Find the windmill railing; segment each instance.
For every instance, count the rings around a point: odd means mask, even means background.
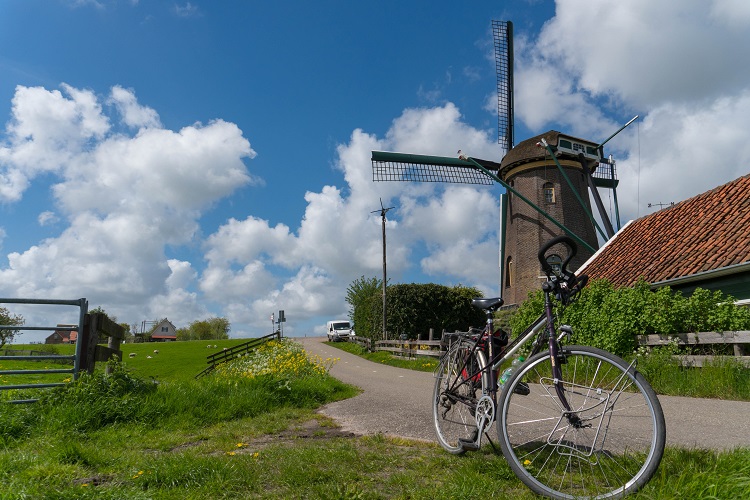
[[[603,187],[612,189],[617,187],[620,181],[617,179],[616,166],[614,161],[601,162],[598,167],[592,172],[592,177],[597,187]]]

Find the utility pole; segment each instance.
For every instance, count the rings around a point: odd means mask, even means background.
[[[382,294],[382,332],[383,340],[387,340],[386,326],[387,322],[386,299],[387,274],[386,257],[386,213],[394,207],[385,208],[382,202],[382,198],[380,199],[381,205],[381,209],[370,213],[380,213],[382,220],[382,235],[383,257],[383,271]]]

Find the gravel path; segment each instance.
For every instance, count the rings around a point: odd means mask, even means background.
[[[431,411],[431,399],[433,387],[432,374],[373,363],[325,344],[326,337],[295,338],[303,344],[308,353],[316,354],[324,358],[341,358],[331,369],[331,375],[344,382],[359,387],[364,391],[356,397],[324,406],[321,412],[337,421],[344,430],[362,435],[381,433],[387,435],[435,442]],[[728,401],[679,397],[659,396],[667,424],[667,445],[689,448],[703,448],[725,450],[737,447],[750,447],[750,402]]]

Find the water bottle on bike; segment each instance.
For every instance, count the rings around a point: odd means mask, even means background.
[[[501,386],[507,382],[511,377],[518,367],[522,364],[525,359],[523,356],[519,356],[519,357],[513,360],[510,367],[505,370],[501,375],[498,380],[498,385]]]

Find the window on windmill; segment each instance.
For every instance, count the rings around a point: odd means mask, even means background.
[[[543,183],[543,191],[544,201],[547,203],[555,203],[555,191],[553,183],[549,182]]]
[[[548,263],[552,268],[553,272],[556,274],[560,274],[562,269],[562,259],[559,255],[555,254],[550,254],[546,259]]]
[[[161,332],[168,332],[168,327],[164,326],[161,327]]]

